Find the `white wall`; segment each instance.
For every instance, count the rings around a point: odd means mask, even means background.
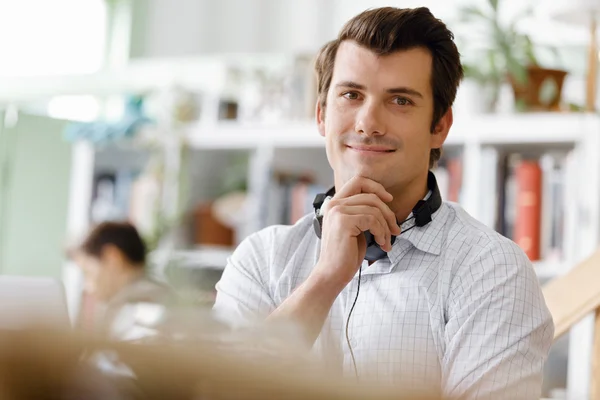
[[[133,0],[134,12],[132,57],[169,57],[195,55],[204,53],[261,52],[285,52],[314,51],[317,46],[333,35],[329,21],[332,11],[333,0],[308,0],[296,1],[262,0]]]
[[[143,57],[168,57],[191,56],[210,53],[285,53],[314,52],[326,42],[334,37],[345,22],[353,16],[368,8],[383,6],[413,7],[428,6],[435,16],[443,20],[456,34],[461,53],[469,59],[469,50],[460,44],[474,41],[472,27],[459,23],[458,9],[461,4],[476,4],[486,7],[489,0],[242,0],[131,0],[133,5],[132,42],[131,54],[132,58]],[[586,70],[586,58],[587,30],[582,27],[570,26],[550,19],[551,13],[571,4],[572,0],[500,0],[502,19],[509,19],[528,6],[534,6],[535,16],[525,21],[520,28],[531,34],[535,42],[559,46],[572,46],[561,50],[563,63],[554,63],[554,57],[549,53],[541,60],[544,65],[570,70],[565,87],[565,98],[572,102],[583,103],[585,94],[583,90]]]
[[[204,53],[259,52],[313,52],[328,40],[333,38],[344,23],[354,15],[368,8],[389,5],[405,7],[428,6],[437,16],[445,18],[453,14],[455,8],[448,5],[461,0],[409,0],[403,1],[357,0],[196,0],[133,0],[134,12],[132,57],[169,57],[195,55]]]
[[[382,6],[414,7],[423,6],[429,7],[436,17],[441,18],[456,32],[467,35],[471,34],[470,28],[464,28],[458,21],[458,9],[460,5],[469,4],[487,5],[487,0],[284,0],[133,0],[134,13],[132,55],[136,57],[160,57],[194,55],[205,53],[258,52],[285,52],[314,51],[326,41],[334,37],[345,21],[365,9]],[[585,45],[587,41],[587,29],[557,23],[549,18],[551,13],[572,3],[568,0],[501,0],[501,15],[507,20],[528,6],[534,6],[535,18],[527,20],[520,28],[530,33],[536,41],[557,45]]]

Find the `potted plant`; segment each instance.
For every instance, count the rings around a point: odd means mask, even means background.
[[[489,91],[489,109],[494,110],[497,104],[502,84],[508,81],[514,94],[516,109],[523,111],[555,111],[559,109],[564,79],[567,72],[559,69],[543,68],[539,62],[530,36],[517,30],[517,25],[526,17],[531,16],[531,9],[527,9],[507,23],[502,23],[499,14],[499,0],[489,0],[482,7],[473,5],[461,7],[459,13],[461,22],[469,24],[469,40],[463,40],[463,44],[475,61],[464,61],[465,77],[473,79]],[[549,47],[547,48],[557,56],[556,49]]]

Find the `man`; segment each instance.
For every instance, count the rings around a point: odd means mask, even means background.
[[[381,8],[363,12],[347,22],[337,38],[323,47],[317,59],[318,101],[316,107],[318,130],[325,137],[328,160],[334,171],[335,193],[329,201],[323,201],[320,240],[315,233],[312,214],[292,226],[271,226],[246,238],[232,256],[217,287],[216,314],[234,323],[263,315],[270,321],[292,321],[302,328],[307,342],[317,351],[337,354],[345,372],[365,378],[374,378],[444,397],[474,399],[535,399],[540,397],[543,366],[552,342],[554,327],[534,271],[524,252],[514,243],[472,218],[456,204],[430,202],[431,220],[417,225],[416,203],[436,198],[435,180],[428,171],[440,157],[442,146],[453,123],[452,106],[463,71],[451,32],[425,8],[409,9]],[[387,255],[374,261],[363,260],[367,253],[365,231],[369,231]]]
[[[136,228],[128,222],[103,222],[93,228],[72,255],[84,272],[86,294],[91,296],[95,301],[94,314],[94,330],[113,339],[123,340],[136,339],[152,332],[150,327],[145,326],[137,320],[140,313],[149,313],[161,314],[162,307],[171,300],[171,292],[167,286],[148,278],[146,271],[146,247]]]

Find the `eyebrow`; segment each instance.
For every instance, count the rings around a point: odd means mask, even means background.
[[[387,89],[386,92],[390,94],[406,94],[421,98],[422,100],[423,95],[418,91],[409,87],[403,87],[399,87]],[[334,86],[337,88],[348,88],[360,90],[365,90],[366,88],[365,86],[355,82],[351,81],[341,81]]]

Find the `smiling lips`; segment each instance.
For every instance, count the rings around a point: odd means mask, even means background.
[[[362,154],[371,155],[380,155],[387,154],[391,153],[395,151],[395,149],[391,149],[383,146],[379,146],[357,145],[347,145],[345,146],[354,151]]]

